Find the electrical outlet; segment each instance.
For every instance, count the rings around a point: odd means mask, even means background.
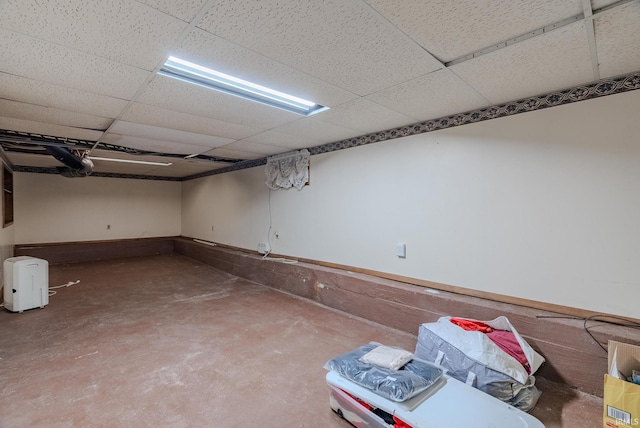
[[[406,247],[405,243],[400,242],[396,244],[396,255],[400,258],[406,258]]]
[[[270,246],[268,243],[264,242],[258,244],[258,253],[262,254],[266,254],[270,252]]]

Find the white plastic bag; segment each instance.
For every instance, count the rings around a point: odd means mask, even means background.
[[[511,331],[522,349],[530,369],[529,374],[522,364],[495,344],[487,335],[481,332],[464,330],[450,321],[451,317],[441,317],[437,322],[421,324],[415,353],[416,357],[439,364],[446,369],[449,375],[525,411],[530,410],[536,403],[540,393],[535,386],[535,379],[533,375],[544,361],[543,357],[534,350],[519,334],[506,317],[502,316],[490,321],[480,321],[495,329]]]

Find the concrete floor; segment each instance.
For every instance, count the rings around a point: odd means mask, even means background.
[[[80,279],[80,284],[58,290],[46,308],[17,313],[0,312],[0,427],[138,427],[142,426],[191,427],[349,427],[329,409],[324,364],[330,358],[373,340],[413,351],[416,337],[331,310],[216,270],[182,256],[157,256],[50,266],[50,286]],[[602,400],[566,389],[540,379],[541,399],[532,413],[549,427],[601,427]]]

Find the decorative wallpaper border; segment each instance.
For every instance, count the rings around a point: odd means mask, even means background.
[[[635,90],[640,89],[640,72],[626,75],[611,79],[605,79],[589,84],[549,93],[472,111],[420,122],[414,124],[352,138],[308,148],[311,155],[321,154],[394,139],[463,125],[542,109]],[[266,157],[258,159],[239,162],[233,165],[207,172],[195,174],[181,179],[183,181],[265,165],[267,161]]]
[[[326,153],[394,139],[463,125],[542,109],[640,89],[640,71],[611,79],[604,79],[588,84],[502,104],[426,121],[330,143],[307,148],[311,155]],[[92,173],[92,177],[104,177],[175,181],[185,181],[265,165],[267,161],[267,157],[257,159],[245,160],[198,156],[202,159],[225,162],[236,162],[231,165],[205,172],[183,177],[171,177],[108,173]],[[38,137],[49,142],[71,143],[81,147],[90,147],[95,143],[82,140],[69,140],[58,137],[44,136],[13,131],[5,131],[17,136]],[[16,165],[13,170],[20,172],[59,174],[56,168],[35,167]],[[150,154],[152,153],[118,146],[109,145],[106,149],[141,154]]]

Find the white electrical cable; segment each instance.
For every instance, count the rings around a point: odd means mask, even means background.
[[[55,289],[69,287],[76,284],[80,283],[80,280],[77,280],[73,282],[69,282],[65,284],[57,286],[51,287],[48,288],[50,289]]]
[[[71,281],[65,284],[57,286],[49,287],[49,292],[48,296],[50,297],[58,293],[56,292],[58,291],[53,291],[51,290],[62,288],[66,288],[76,284],[80,283],[80,279],[75,281]],[[2,303],[1,305],[0,303],[0,307],[5,307],[4,303]]]
[[[269,219],[269,226],[267,235],[267,239],[268,249],[265,253],[262,259],[266,259],[271,252],[271,247],[270,238],[272,227],[272,220],[271,199],[271,194],[272,190],[270,188],[269,190],[268,197]]]
[[[262,259],[265,260],[281,262],[287,264],[294,264],[298,263],[298,260],[289,259],[283,258],[276,258],[264,256]]]
[[[194,238],[193,241],[195,242],[204,244],[212,246],[217,246],[217,244],[215,243]]]
[[[299,261],[290,259],[282,258],[278,258],[268,257],[271,253],[271,244],[270,242],[272,226],[272,219],[271,198],[271,194],[273,190],[269,189],[268,203],[269,211],[269,226],[267,236],[267,242],[269,249],[262,258],[264,260],[274,261],[281,262],[287,264],[295,264]]]
[[[73,281],[62,285],[51,287],[49,287],[49,296],[53,296],[54,295],[58,293],[56,291],[52,291],[50,290],[61,288],[66,288],[76,284],[80,283],[80,280],[76,280],[74,283]]]

